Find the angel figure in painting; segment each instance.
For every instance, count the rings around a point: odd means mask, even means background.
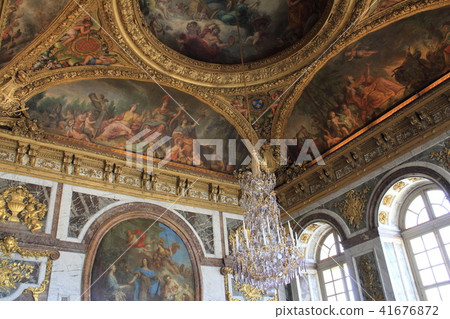
[[[159,238],[156,244],[156,248],[153,248],[149,245],[144,249],[151,259],[156,268],[160,269],[164,268],[174,275],[179,274],[179,267],[177,263],[171,259],[176,252],[180,246],[178,243],[174,242],[171,246],[165,247],[165,241],[163,238]]]
[[[119,284],[116,277],[115,278],[116,267],[113,263],[112,265],[110,265],[109,271],[107,277],[107,290],[105,294],[105,298],[106,300],[115,301],[125,301],[126,299],[125,293],[121,290],[123,289],[131,287],[128,285],[119,285]]]
[[[160,294],[160,281],[155,271],[150,269],[146,258],[142,258],[142,266],[137,268],[134,273],[133,278],[127,283],[130,285],[134,283],[135,287],[134,298],[135,301],[144,301],[153,300],[158,298]]]
[[[85,17],[82,21],[77,23],[67,32],[66,37],[68,38],[61,44],[65,46],[76,39],[79,34],[84,35],[90,34],[92,31],[90,28],[94,25],[89,17]]]
[[[356,45],[348,47],[345,51],[344,54],[345,57],[347,57],[347,61],[352,61],[353,59],[360,58],[364,58],[369,57],[373,54],[377,53],[379,51],[374,50],[370,50],[358,49],[358,48],[360,45],[360,43],[357,43]]]

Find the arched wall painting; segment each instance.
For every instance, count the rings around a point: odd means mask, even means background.
[[[325,12],[327,0],[286,0],[268,1],[246,0],[180,0],[176,2],[168,0],[139,0],[140,8],[144,16],[147,26],[159,40],[171,48],[191,58],[207,62],[225,64],[236,64],[241,62],[239,50],[239,45],[237,25],[239,25],[244,57],[245,62],[258,60],[275,54],[297,42],[311,30]]]
[[[286,132],[286,138],[297,138],[300,148],[305,139],[313,139],[321,152],[326,151],[415,92],[424,88],[450,69],[450,49],[448,43],[450,20],[450,8],[446,7],[441,9],[422,13],[395,23],[375,32],[348,46],[339,54],[328,62],[314,77],[305,89],[296,104],[289,120]]]
[[[88,146],[92,143],[98,144],[121,150],[127,149],[142,154],[151,156],[147,151],[149,144],[145,139],[154,133],[173,138],[163,145],[152,155],[158,158],[166,158],[172,161],[223,172],[230,173],[236,168],[228,157],[228,139],[240,139],[236,129],[220,115],[194,97],[174,89],[165,87],[169,95],[154,83],[113,79],[100,79],[74,82],[56,86],[34,96],[26,102],[31,118],[36,119],[47,132],[68,138],[67,144],[74,142]],[[214,146],[202,146],[197,166],[194,160],[193,143],[194,138],[203,139],[223,139],[223,159],[208,160],[202,155],[216,153]],[[243,143],[237,143],[237,165],[241,163],[247,154]],[[178,106],[176,100],[182,107]],[[174,97],[175,101],[170,96]]]
[[[175,232],[164,224],[150,219],[137,218],[124,221],[111,228],[106,234],[101,241],[96,254],[92,270],[91,285],[91,300],[133,301],[160,300],[173,301],[195,300],[194,278],[191,260],[185,244]]]

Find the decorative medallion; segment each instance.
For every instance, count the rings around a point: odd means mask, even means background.
[[[310,224],[306,229],[306,230],[313,231],[319,227],[319,225],[317,224]]]
[[[308,241],[310,237],[310,235],[308,234],[302,234],[300,237],[301,242],[304,243],[308,242]]]
[[[388,195],[384,196],[384,197],[382,201],[382,204],[386,206],[390,206],[393,200],[393,196],[391,195]]]
[[[398,192],[402,190],[406,185],[406,183],[402,181],[401,181],[397,183],[393,186],[393,189]]]
[[[334,207],[338,207],[342,213],[344,218],[348,221],[350,225],[354,226],[357,229],[359,229],[363,216],[367,199],[365,195],[370,191],[370,187],[366,187],[363,191],[359,192],[352,190],[345,194],[346,200],[334,204]]]
[[[387,224],[388,220],[388,216],[387,212],[383,211],[379,213],[379,222],[382,224]]]
[[[3,222],[7,221],[14,222],[19,222],[27,227],[32,232],[33,232],[42,228],[43,224],[42,220],[44,219],[47,212],[47,207],[45,204],[38,202],[34,196],[23,186],[17,186],[9,188],[0,195],[0,221]]]

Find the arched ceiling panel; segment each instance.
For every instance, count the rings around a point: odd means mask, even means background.
[[[301,144],[306,139],[313,139],[321,152],[326,151],[358,130],[371,122],[409,96],[423,89],[448,71],[450,66],[447,39],[448,35],[450,8],[446,7],[438,10],[420,13],[392,24],[368,35],[348,46],[319,70],[304,90],[300,98],[296,103],[287,125],[285,136],[289,138],[297,138]]]
[[[25,104],[32,119],[36,119],[50,135],[59,136],[58,140],[63,139],[65,144],[90,149],[100,146],[99,150],[109,150],[121,153],[126,149],[131,149],[140,154],[152,156],[153,152],[147,153],[147,151],[157,139],[146,140],[154,133],[161,134],[160,138],[166,136],[172,139],[155,150],[154,156],[161,159],[166,156],[171,161],[221,172],[230,173],[237,167],[229,162],[232,155],[228,151],[228,139],[239,139],[239,135],[233,126],[208,106],[190,95],[165,86],[166,93],[157,84],[130,80],[100,79],[98,80],[85,80],[56,86],[33,96]],[[217,151],[214,146],[202,146],[199,158],[193,151],[195,138],[202,139],[217,139],[223,142],[223,159],[206,159],[205,154],[213,154]],[[247,154],[242,143],[237,143],[237,164],[241,163]],[[164,152],[170,149],[170,153]]]

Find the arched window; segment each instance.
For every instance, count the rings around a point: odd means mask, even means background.
[[[323,234],[317,246],[316,258],[317,264],[317,268],[323,300],[336,301],[354,300],[352,289],[352,287],[347,265],[344,259],[344,251],[342,245],[340,244],[341,240],[335,230],[331,228]]]
[[[306,263],[306,274],[297,282],[298,294],[298,299],[307,301],[310,300],[338,300],[336,301],[354,300],[351,281],[347,264],[345,261],[344,250],[340,243],[341,239],[335,228],[326,222],[317,221],[308,225],[300,234],[300,240],[303,244]]]
[[[409,177],[398,181],[394,184],[384,193],[378,210],[379,232],[382,243],[395,296],[397,300],[427,300],[431,301],[450,300],[450,203],[444,191],[432,181],[423,177]]]
[[[421,298],[422,299],[431,301],[442,300],[450,300],[450,204],[443,191],[434,185],[429,185],[419,188],[412,192],[406,199],[401,209],[401,213],[403,217],[402,224],[402,237],[404,238],[408,254]]]

